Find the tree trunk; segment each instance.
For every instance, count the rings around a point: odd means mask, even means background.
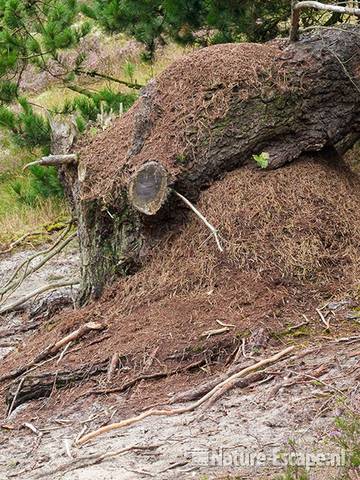
[[[339,29],[320,30],[296,43],[277,41],[262,45],[220,45],[201,50],[175,63],[142,91],[140,99],[129,112],[116,121],[114,125],[79,149],[80,158],[77,200],[82,266],[82,303],[101,294],[104,286],[120,275],[134,272],[142,262],[146,248],[156,242],[164,219],[174,212],[175,196],[171,194],[173,188],[194,202],[202,190],[226,172],[254,162],[251,155],[266,152],[269,159],[268,168],[276,168],[295,160],[303,153],[337,148],[342,152],[360,137],[360,29],[343,27]]]

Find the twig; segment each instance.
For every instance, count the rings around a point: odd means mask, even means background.
[[[174,193],[199,217],[211,232],[215,239],[217,245],[220,252],[223,252],[224,250],[222,247],[219,239],[218,230],[211,224],[208,221],[194,205],[185,197],[176,191],[174,189]]]
[[[218,384],[209,392],[191,405],[186,407],[182,407],[175,409],[153,409],[147,410],[137,416],[126,419],[120,422],[105,426],[86,435],[80,439],[77,443],[81,445],[98,436],[116,429],[121,428],[135,424],[150,416],[171,416],[191,412],[206,402],[208,405],[212,398],[217,398],[233,387],[237,380],[251,373],[277,361],[289,353],[294,350],[295,346],[291,346],[268,358],[258,362],[253,365],[243,369],[239,372],[226,379]]]
[[[302,327],[303,326],[307,325],[309,324],[309,320],[306,320],[296,325],[292,326],[287,329],[288,334],[289,333]]]
[[[95,330],[100,331],[107,327],[106,325],[94,322],[88,322],[69,334],[65,337],[55,343],[51,349],[51,354],[57,353],[62,347],[70,342],[77,340],[82,337],[89,332]]]
[[[112,77],[111,76],[99,73],[93,70],[89,71],[78,68],[75,71],[76,74],[81,74],[89,76],[95,78],[95,77],[100,78],[118,83],[126,86],[129,88],[136,89],[140,89],[144,87],[145,86],[137,83],[129,82]]]
[[[12,252],[12,251],[16,246],[20,244],[27,238],[33,236],[41,235],[46,233],[46,231],[36,231],[32,232],[29,232],[23,235],[16,240],[11,243],[7,249],[0,251],[0,255],[6,254]]]
[[[207,337],[205,338],[209,338],[211,336],[217,335],[230,331],[230,328],[226,326],[219,329],[215,329],[203,332],[200,336],[200,338]]]
[[[73,341],[71,341],[67,343],[60,355],[57,361],[57,364],[59,364],[61,360],[62,360],[70,346],[71,346],[72,342]]]
[[[74,279],[76,280],[71,280],[59,282],[48,284],[41,287],[22,297],[14,302],[10,304],[6,305],[0,309],[0,315],[12,311],[18,307],[22,305],[30,299],[38,295],[50,290],[55,290],[62,287],[78,285],[80,284],[80,280]]]
[[[19,383],[16,391],[10,406],[8,410],[7,416],[9,417],[10,416],[12,412],[18,395],[24,382],[26,377],[23,377]]]
[[[235,325],[233,324],[226,324],[223,322],[219,320],[216,320],[217,323],[223,327],[235,327]]]
[[[24,422],[23,426],[29,429],[34,433],[39,436],[42,436],[42,432],[41,432],[37,429],[36,428],[34,425],[28,422]]]
[[[24,171],[28,168],[32,166],[38,165],[45,166],[56,166],[72,164],[77,162],[77,155],[75,154],[64,154],[62,155],[53,155],[45,156],[38,160],[29,163],[24,166],[23,169]]]
[[[315,8],[313,9],[328,11],[342,13],[353,15],[360,16],[360,9],[350,7],[326,4],[315,1],[302,1],[295,3],[294,1],[293,5],[291,19],[291,25],[289,38],[291,42],[298,41],[299,37],[300,13],[301,10],[307,8]]]
[[[318,314],[321,320],[329,331],[330,328],[330,324],[329,321],[326,320],[324,316],[320,310],[321,309],[316,309],[316,311]]]
[[[333,341],[330,343],[345,343],[349,344],[356,343],[360,341],[360,336],[351,336],[349,337],[343,337]]]

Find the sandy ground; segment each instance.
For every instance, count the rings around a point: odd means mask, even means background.
[[[310,467],[310,479],[338,478],[339,465],[345,460],[333,439],[339,434],[334,425],[334,416],[346,414],[345,397],[349,405],[360,404],[359,372],[360,364],[359,340],[335,341],[325,336],[296,349],[293,355],[269,368],[266,379],[245,389],[234,389],[209,409],[170,417],[150,417],[131,427],[106,434],[80,448],[74,445],[77,437],[98,427],[124,418],[122,412],[126,407],[126,395],[112,395],[79,401],[71,409],[55,411],[49,418],[42,417],[42,407],[47,400],[38,401],[39,408],[28,423],[23,423],[21,417],[28,407],[28,403],[18,407],[9,417],[1,419],[0,440],[0,478],[85,480],[136,479],[149,478],[164,479],[202,479],[223,478],[226,474],[237,475],[241,478],[275,478],[284,468],[287,453],[298,454],[298,463],[304,463],[304,454],[308,455],[306,462]],[[76,274],[78,267],[78,256],[75,245],[47,265],[30,280],[24,283],[16,295],[21,295],[46,283]],[[0,261],[1,277],[6,277],[13,266],[33,252],[21,252]],[[3,326],[19,325],[24,319],[22,314],[13,314],[6,317]],[[107,459],[98,457],[107,452],[116,452]],[[0,349],[3,356],[16,346]],[[17,336],[15,343],[22,340]]]
[[[79,276],[79,256],[76,242],[74,240],[65,250],[53,258],[39,270],[25,280],[13,294],[4,300],[4,305],[8,305],[35,290],[45,285],[77,277]],[[2,286],[10,276],[16,267],[36,253],[34,250],[27,250],[0,257],[0,283]],[[6,315],[1,322],[2,327],[15,327],[22,324],[23,320],[23,311],[27,312],[39,306],[43,300],[54,294],[44,293],[24,304],[23,309],[13,314]],[[21,336],[9,339],[8,337],[6,342],[0,342],[0,359],[13,350],[16,346],[17,341],[22,341]],[[75,299],[76,293],[76,287],[71,289],[67,288],[59,289],[55,295],[66,293]],[[35,259],[30,266],[36,266],[39,260]],[[8,347],[3,345],[14,343],[14,345]]]

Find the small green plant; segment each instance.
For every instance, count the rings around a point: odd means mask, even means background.
[[[129,83],[134,84],[135,82],[135,68],[136,68],[135,64],[129,61],[126,61],[123,66],[123,71],[125,78]]]
[[[270,156],[267,152],[263,152],[257,155],[256,154],[252,155],[252,157],[258,165],[260,168],[264,169],[268,167]]]
[[[280,476],[275,479],[277,480],[309,480],[309,474],[303,467],[293,466],[287,466],[286,471]]]
[[[335,443],[345,451],[346,457],[346,471],[344,479],[348,479],[347,472],[353,469],[360,469],[360,414],[353,412],[349,412],[344,416],[336,418],[335,422],[336,430],[333,437],[335,439]]]

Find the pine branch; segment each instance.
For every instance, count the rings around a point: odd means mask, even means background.
[[[89,71],[80,69],[76,69],[74,72],[79,75],[85,75],[89,76],[93,78],[100,78],[121,84],[133,89],[138,89],[138,90],[144,87],[145,86],[137,83],[135,83],[127,82],[105,74],[101,74],[93,70]]]

